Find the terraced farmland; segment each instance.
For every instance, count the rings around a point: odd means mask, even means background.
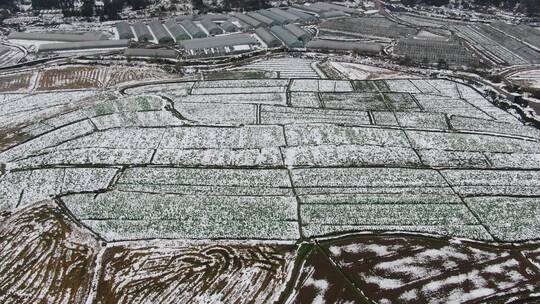
[[[523,125],[511,115],[494,107],[471,87],[449,81],[424,79],[351,82],[334,80],[282,79],[258,79],[194,82],[144,86],[128,89],[125,97],[96,104],[42,121],[56,126],[0,154],[7,171],[0,182],[0,196],[5,210],[58,196],[79,219],[109,240],[129,240],[144,237],[293,239],[354,230],[396,230],[419,231],[477,239],[506,241],[530,239],[540,227],[516,225],[502,232],[490,213],[480,214],[484,209],[475,197],[493,197],[490,207],[509,214],[522,203],[513,197],[518,194],[527,197],[532,214],[537,213],[538,178],[536,171],[540,166],[532,160],[540,156],[540,131]]]
[[[536,243],[512,248],[447,241],[450,236],[498,243],[537,241],[540,234],[540,130],[523,124],[511,114],[494,106],[473,88],[457,82],[439,79],[345,80],[285,78],[170,82],[137,85],[111,94],[56,92],[74,100],[65,110],[38,112],[40,104],[52,102],[37,95],[3,96],[10,111],[1,116],[2,128],[16,133],[0,153],[0,232],[14,236],[11,223],[32,221],[28,213],[58,212],[67,218],[46,218],[42,221],[68,222],[61,231],[76,232],[80,247],[86,250],[75,259],[97,271],[84,281],[61,285],[70,290],[59,294],[57,299],[88,299],[87,303],[171,302],[182,301],[200,303],[215,301],[233,302],[244,297],[256,302],[310,301],[316,298],[361,301],[386,301],[434,299],[443,302],[462,296],[472,300],[496,299],[510,293],[526,298],[538,291],[538,249]],[[403,273],[373,260],[373,254],[406,265],[408,256],[423,255],[417,265],[438,287],[420,279],[414,271]],[[355,232],[382,233],[384,237],[331,244],[323,240]],[[397,239],[385,246],[392,232],[436,234],[441,240]],[[0,285],[11,298],[16,297],[17,274],[0,277]],[[10,247],[4,260],[0,254],[0,271],[20,250],[15,240],[7,239]],[[468,290],[460,290],[452,281],[480,277]],[[38,120],[19,117],[17,107],[31,115],[39,112]],[[56,275],[43,272],[28,289],[41,288],[41,277]],[[59,256],[70,258],[72,249],[63,249]],[[34,98],[30,107],[15,101]],[[439,256],[447,257],[451,264],[440,264]],[[66,234],[61,242],[75,242]],[[417,282],[407,286],[403,278]],[[39,224],[31,227],[39,233]]]

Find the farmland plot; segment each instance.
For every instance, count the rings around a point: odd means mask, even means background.
[[[462,196],[468,197],[471,196],[502,196],[506,195],[511,196],[538,196],[540,193],[540,172],[527,170],[445,170],[441,172],[454,187],[455,191]]]
[[[1,101],[2,111],[0,114],[0,127],[24,126],[32,123],[72,111],[75,109],[100,102],[108,99],[108,95],[102,95],[93,90],[85,90],[87,91],[67,92],[54,92],[42,93],[20,94],[9,94],[9,98],[5,99]]]
[[[397,79],[395,80],[384,80],[387,84],[390,91],[393,92],[416,93],[420,93],[421,91],[417,88],[413,82],[407,79]]]
[[[535,139],[540,139],[540,130],[533,127],[514,122],[515,123],[510,123],[487,120],[474,119],[466,117],[453,116],[449,119],[453,129],[462,130],[476,131],[497,134],[512,135],[518,137],[527,137]]]
[[[103,255],[103,272],[99,278],[96,300],[100,303],[126,303],[130,302],[145,303],[151,302],[168,303],[174,302],[207,303],[211,302],[228,303],[240,303],[248,300],[259,303],[269,303],[277,301],[292,271],[295,251],[294,246],[268,243],[253,245],[237,242],[210,242],[176,242],[165,245],[149,243],[142,246],[126,246],[118,245],[108,248]],[[147,274],[140,278],[141,273]]]
[[[36,75],[35,73],[19,73],[21,74],[8,75],[4,75],[0,76],[0,92],[13,92],[28,91]]]
[[[320,95],[325,107],[330,108],[336,109],[353,110],[389,110],[388,106],[383,100],[380,94],[376,93],[359,93],[355,92],[353,93],[321,93]]]
[[[124,240],[150,238],[178,238],[182,239],[227,238],[286,239],[296,239],[298,235],[298,228],[296,216],[296,202],[293,196],[255,196],[213,195],[210,190],[206,196],[191,195],[155,194],[131,192],[115,192],[96,195],[88,194],[67,196],[62,199],[68,208],[85,224],[108,240]]]
[[[81,103],[81,107],[52,115],[22,128],[21,142],[0,153],[0,161],[5,172],[0,181],[3,210],[34,204],[44,199],[60,197],[75,216],[108,240],[129,240],[143,238],[245,238],[294,240],[302,236],[314,236],[361,230],[422,232],[489,240],[526,239],[539,229],[520,223],[511,234],[497,233],[482,208],[472,210],[466,200],[476,197],[505,197],[510,203],[503,206],[510,211],[518,209],[511,195],[536,196],[538,159],[540,153],[539,132],[516,121],[510,114],[494,107],[475,90],[451,81],[424,79],[404,79],[355,82],[320,79],[249,79],[185,82],[143,85],[126,89],[126,96]],[[18,99],[27,95],[19,94],[2,100],[16,112]],[[81,93],[61,92],[67,97]]]
[[[219,93],[210,95],[189,95],[184,97],[174,98],[175,103],[190,103],[213,104],[217,103],[230,104],[267,104],[286,105],[286,95],[284,91],[283,92],[259,93],[255,94],[235,93],[223,94]]]
[[[538,197],[524,198],[513,198],[498,196],[500,197],[473,197],[465,199],[467,203],[475,213],[479,214],[480,219],[488,223],[489,230],[501,240],[525,240],[538,238],[537,232],[540,226],[540,200]],[[526,227],[522,229],[516,229],[516,227]]]
[[[409,137],[414,148],[421,149],[435,149],[442,150],[465,151],[493,152],[512,153],[518,152],[525,153],[538,153],[540,150],[540,146],[537,141],[527,141],[514,138],[498,136],[474,134],[456,133],[431,132],[421,131],[405,131]]]
[[[372,165],[387,166],[417,166],[421,164],[419,159],[412,149],[393,147],[385,147],[361,145],[319,145],[317,146],[306,146],[290,147],[284,148],[285,164],[292,167],[313,166],[368,166]]]
[[[190,94],[195,95],[204,95],[227,94],[247,94],[270,93],[285,93],[288,82],[287,80],[275,79],[265,79],[261,80],[257,79],[253,79],[249,80],[238,81],[234,80],[219,80],[213,81],[197,82],[191,90]]]
[[[192,103],[183,102],[175,104],[174,108],[185,118],[190,121],[206,125],[239,125],[256,124],[257,116],[257,106],[248,104],[226,104],[218,102],[214,103]]]
[[[467,301],[494,302],[505,300],[512,294],[514,299],[534,299],[534,294],[538,291],[537,272],[524,255],[527,246],[510,247],[492,246],[486,244],[418,237],[355,235],[346,238],[330,240],[320,243],[320,248],[312,250],[301,270],[296,291],[291,297],[294,301],[306,303],[319,299],[334,303],[340,300],[353,302],[400,303],[404,302],[425,303],[446,303]],[[323,281],[328,284],[323,288],[317,288],[318,282]]]
[[[249,169],[213,169],[179,168],[135,168],[126,170],[119,180],[116,186],[119,190],[126,191],[134,191],[170,193],[189,195],[201,194],[216,195],[290,195],[292,192],[292,187],[286,170],[282,169],[265,169],[261,170]]]
[[[287,142],[289,146],[313,146],[331,144],[341,145],[344,144],[367,145],[390,147],[409,147],[409,144],[402,130],[376,128],[366,127],[368,128],[347,126],[340,126],[325,124],[311,124],[309,125],[291,125],[285,127],[285,131]]]
[[[406,77],[412,77],[404,73],[399,72],[386,69],[365,65],[353,63],[341,62],[335,62],[330,62],[331,67],[337,70],[338,72],[346,77],[346,79],[357,80],[352,82],[356,90],[363,91],[370,91],[370,89],[374,89],[372,86],[370,81],[364,81],[367,80],[384,79],[388,79]]]
[[[510,294],[527,301],[538,288],[538,246],[533,243],[491,246],[477,241],[521,242],[539,239],[540,141],[538,130],[524,125],[508,113],[494,107],[474,89],[451,81],[416,78],[349,82],[323,79],[257,79],[183,82],[134,86],[109,95],[97,95],[91,91],[0,95],[0,102],[7,112],[0,114],[0,126],[9,131],[0,141],[0,268],[7,265],[9,271],[0,271],[0,300],[100,303],[247,302],[334,302],[343,301],[414,302],[499,301]],[[422,235],[402,236],[409,233],[439,235],[437,239]],[[474,239],[475,243],[450,238],[455,237]]]
[[[0,222],[0,268],[3,272],[0,276],[0,301],[4,303],[22,302],[27,303],[45,302],[50,303],[84,303],[87,299],[91,287],[93,275],[97,271],[95,262],[97,253],[101,246],[95,236],[68,217],[60,207],[50,201],[39,205],[21,209]]]
[[[135,83],[139,81],[146,81],[162,79],[167,79],[171,77],[161,70],[148,67],[143,68],[133,67],[126,67],[116,68],[110,67],[112,68],[105,68],[107,72],[104,76],[103,84],[107,87],[113,87],[117,86],[131,83]]]
[[[414,128],[435,129],[439,129],[444,130],[449,128],[446,122],[446,116],[441,113],[410,112],[372,112],[373,116],[377,125],[381,125],[398,126]]]
[[[300,58],[272,58],[270,59],[266,59],[249,64],[242,67],[242,69],[256,69],[260,70],[265,71],[277,72],[280,78],[320,78],[319,74],[314,70],[313,66],[316,62],[316,61]]]
[[[112,168],[54,168],[52,169],[44,169],[25,171],[19,171],[7,173],[0,182],[0,198],[4,203],[4,207],[11,208],[32,204],[55,197],[56,196],[65,193],[87,191],[97,191],[108,187],[117,170]]]
[[[290,92],[289,94],[289,98],[290,104],[294,107],[311,107],[316,108],[321,106],[319,95],[317,92]]]
[[[177,82],[179,83],[162,84],[139,86],[131,88],[126,89],[125,92],[130,95],[139,95],[143,94],[150,95],[156,95],[165,96],[169,98],[173,99],[177,97],[186,96],[191,90],[194,84],[193,82]]]
[[[367,228],[378,230],[410,230],[444,233],[466,237],[476,236],[480,238],[492,239],[474,216],[453,192],[446,182],[436,171],[428,170],[389,168],[347,168],[337,169],[330,168],[326,169],[293,170],[293,181],[300,196],[304,234],[309,235],[317,235],[335,232]]]
[[[490,120],[494,118],[485,112],[475,107],[469,103],[463,100],[459,99],[454,99],[446,97],[442,97],[431,95],[421,95],[415,94],[414,97],[418,102],[418,103],[425,111],[430,112],[444,113],[449,115],[462,116],[478,119]]]
[[[269,106],[262,106],[260,111],[261,121],[262,124],[279,124],[312,123],[338,123],[354,125],[363,125],[370,124],[370,120],[367,112],[355,111],[343,111],[328,109],[309,109]]]
[[[290,89],[293,92],[348,92],[353,91],[350,81],[333,80],[321,80],[299,79],[293,79]]]
[[[100,73],[102,72],[98,67],[84,66],[67,66],[69,67],[49,69],[41,72],[38,80],[37,89],[42,91],[64,89],[80,89],[97,88],[103,86],[100,82]]]

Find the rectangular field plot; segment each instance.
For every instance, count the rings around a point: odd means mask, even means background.
[[[125,171],[118,181],[117,188],[123,191],[141,191],[157,193],[169,193],[191,195],[251,195],[255,196],[274,195],[291,195],[291,185],[287,171],[283,169],[200,169],[174,168],[132,168]]]
[[[282,127],[278,126],[246,126],[242,127],[225,127],[221,128],[213,127],[188,127],[167,129],[164,135],[164,139],[159,148],[180,149],[214,148],[216,149],[223,148],[239,149],[246,148],[258,148],[284,146],[285,144]]]
[[[453,204],[462,204],[460,198],[447,188],[442,190],[439,188],[428,188],[418,191],[410,191],[410,189],[388,188],[374,189],[373,194],[338,194],[328,195],[324,194],[312,195],[304,195],[300,196],[301,204],[310,205],[327,205],[331,206],[336,205],[401,205],[399,204],[416,205]]]
[[[442,97],[431,95],[415,94],[414,96],[423,109],[427,112],[445,113],[449,115],[454,115],[488,120],[494,119],[485,112],[473,106],[465,101],[459,99]]]
[[[440,92],[434,85],[433,86],[430,80],[420,79],[411,79],[409,80],[421,93],[426,94],[430,94],[437,95],[441,94],[441,90]]]
[[[285,126],[285,132],[288,146],[323,145],[372,145],[390,147],[410,147],[404,132],[400,130],[375,128],[369,127],[354,127],[318,124],[311,124],[309,125],[289,125]]]
[[[312,236],[356,230],[378,230],[385,231],[389,230],[425,232],[487,240],[492,238],[478,222],[465,205],[452,205],[426,204],[422,205],[412,204],[390,205],[367,205],[339,205],[335,206],[321,205],[301,205],[303,234],[307,236]]]
[[[494,168],[502,168],[525,169],[540,169],[540,153],[487,153],[486,156]]]
[[[439,150],[462,151],[493,152],[514,153],[512,152],[532,153],[536,153],[540,152],[540,146],[537,142],[497,136],[470,134],[455,133],[435,132],[413,131],[405,131],[408,135],[414,148],[421,149],[432,149]]]
[[[270,71],[279,73],[279,78],[320,78],[316,71],[315,71],[312,66],[317,61],[300,58],[285,57],[287,58],[274,58],[266,59],[249,64],[241,67],[247,69],[252,69],[264,71]]]
[[[130,95],[134,95],[153,94],[162,95],[172,99],[182,97],[188,95],[192,88],[194,84],[193,82],[180,82],[178,83],[148,85],[142,86],[126,89],[125,92]]]
[[[290,87],[290,91],[295,92],[349,92],[353,91],[350,81],[340,80],[326,80],[304,79],[294,79]]]
[[[319,94],[315,92],[290,92],[289,95],[290,104],[294,107],[306,107],[317,108],[321,107],[321,103],[319,99]]]
[[[37,153],[46,148],[58,145],[73,138],[89,134],[95,130],[88,120],[84,120],[73,124],[68,127],[60,128],[44,134],[32,140],[21,144],[1,153],[0,154],[0,162],[7,162],[24,157],[31,153]]]
[[[459,93],[457,88],[457,84],[455,82],[443,79],[425,79],[425,81],[437,89],[440,93],[441,94],[434,94],[436,95],[440,95],[450,97],[459,97]]]
[[[387,84],[390,91],[393,92],[417,93],[421,92],[410,80],[406,79],[394,79],[392,80],[384,80]]]
[[[111,129],[99,132],[95,132],[86,136],[75,139],[62,144],[59,147],[63,149],[88,148],[130,149],[154,149],[158,148],[161,138],[166,130],[162,128],[125,128],[121,129]]]
[[[167,74],[162,70],[158,68],[152,68],[146,67],[143,69],[137,67],[129,68],[120,66],[118,67],[110,67],[106,68],[107,73],[103,82],[105,83],[106,87],[110,87],[123,85],[129,83],[137,83],[143,81],[147,81],[154,80],[171,78],[171,75]]]
[[[395,126],[395,127],[399,126],[396,116],[394,112],[386,111],[372,111],[371,114],[373,118],[374,122],[374,124],[381,126]]]
[[[92,194],[72,195],[63,198],[64,203],[79,219],[109,240],[124,240],[145,238],[250,238],[273,239],[296,239],[298,235],[298,226],[296,212],[296,201],[294,197],[275,196],[269,197],[243,196],[201,196],[120,192],[115,191],[96,195]]]
[[[174,99],[177,103],[199,103],[206,104],[210,103],[213,104],[217,103],[228,104],[257,104],[286,105],[286,93],[266,93],[246,94],[240,93],[242,94],[224,94],[202,95],[190,95]]]
[[[302,220],[308,225],[311,223],[319,223],[325,225],[372,225],[376,226],[381,225],[402,225],[406,226],[415,225],[437,225],[478,224],[477,220],[473,216],[464,205],[417,204],[384,205],[380,204],[373,205],[369,204],[360,204],[356,205],[302,205]]]
[[[34,170],[11,172],[5,175],[0,181],[0,201],[4,202],[3,204],[12,208],[19,206],[34,204],[61,194],[66,193],[82,191],[95,191],[107,188],[112,179],[116,173],[118,169],[110,168],[57,168],[53,169]]]
[[[248,80],[224,80],[197,82],[190,93],[194,95],[215,94],[248,94],[271,93],[285,93],[288,85],[289,81],[285,79],[252,79]]]
[[[46,90],[67,89],[74,89],[97,88],[102,86],[101,82],[100,82],[102,70],[96,67],[88,66],[68,66],[70,67],[48,69],[40,72],[36,89],[46,91]]]
[[[309,146],[291,147],[283,148],[286,166],[342,166],[346,167],[353,166],[368,166],[372,165],[395,166],[417,166],[422,165],[415,152],[409,148],[368,146],[350,145],[321,145],[319,146]]]
[[[442,173],[454,188],[456,192],[462,196],[493,196],[502,195],[519,196],[536,196],[540,195],[540,171],[518,170],[443,170]]]
[[[8,169],[20,169],[37,168],[47,166],[76,165],[83,165],[92,164],[99,165],[146,164],[150,162],[154,150],[150,149],[120,149],[98,148],[88,148],[63,150],[54,148],[45,150],[40,154],[19,160],[8,164]]]
[[[444,130],[449,128],[446,121],[446,117],[444,114],[436,113],[412,112],[396,112],[395,114],[400,126],[405,127],[419,128],[428,129],[440,129]]]
[[[383,111],[389,109],[387,105],[383,100],[380,94],[376,93],[355,93],[321,93],[321,98],[326,108],[338,109],[353,110],[361,110],[365,111],[370,110],[379,110]]]
[[[395,168],[313,168],[311,169],[295,169],[292,173],[294,185],[299,195],[315,194],[346,193],[353,193],[366,194],[373,193],[377,194],[386,193],[420,193],[434,189],[442,193],[451,193],[451,189],[439,173],[435,170],[423,169]]]
[[[521,124],[521,122],[514,116],[508,112],[494,105],[489,101],[482,95],[477,91],[470,87],[462,84],[458,84],[457,87],[460,96],[468,103],[497,120],[497,121],[510,123]]]
[[[25,91],[29,89],[33,78],[34,78],[34,73],[17,73],[19,74],[5,75],[0,76],[0,92],[8,92]]]
[[[69,111],[69,109],[73,109],[74,105],[81,106],[94,103],[96,101],[93,97],[100,97],[96,91],[90,90],[85,91],[69,92],[58,92],[23,94],[0,94],[0,98],[3,97],[0,101],[2,109],[0,112],[0,126],[16,126],[25,125],[43,120],[45,118]]]
[[[259,148],[280,146],[285,145],[282,128],[277,126],[248,126],[244,127],[225,127],[221,128],[209,127],[149,128],[135,128],[111,129],[101,132],[97,132],[68,142],[61,145],[62,149],[77,148],[99,148],[122,149],[158,149],[156,148],[173,149],[232,148],[242,149],[245,148]]]
[[[439,129],[444,130],[448,129],[445,115],[441,113],[412,112],[372,112],[376,124],[379,125],[398,126],[411,128],[432,129]]]
[[[465,201],[470,207],[472,211],[476,213],[482,222],[484,222],[492,234],[502,241],[513,241],[537,239],[540,234],[540,198],[520,198],[499,196],[501,197],[484,197],[466,198]]]
[[[353,82],[352,80],[352,85],[355,91],[360,92],[366,92],[377,93],[378,91],[377,87],[372,81],[358,80],[354,80]]]
[[[497,134],[503,134],[540,139],[540,130],[537,129],[531,126],[526,126],[520,123],[516,120],[517,123],[509,123],[478,119],[453,116],[450,120],[452,127],[457,130],[465,130],[485,132]]]
[[[257,110],[255,105],[245,104],[234,104],[212,103],[207,104],[201,103],[190,103],[183,102],[179,103],[176,103],[174,107],[183,117],[191,121],[194,121],[203,124],[216,125],[225,124],[223,125],[255,124],[257,119]]]
[[[412,95],[408,93],[385,93],[383,94],[388,106],[391,110],[400,111],[420,111],[422,110],[419,106],[415,101]]]
[[[272,148],[250,149],[228,149],[224,148],[218,149],[158,149],[155,154],[152,163],[160,165],[201,166],[239,167],[272,167],[283,166],[283,160],[279,148],[274,147]]]
[[[488,168],[492,166],[484,154],[479,152],[459,151],[430,150],[417,150],[422,160],[422,163],[431,167],[447,167],[470,168]]]
[[[435,234],[443,236],[450,236],[478,240],[492,241],[493,239],[489,232],[481,225],[477,224],[465,225],[461,224],[453,225],[332,225],[314,224],[312,225],[303,225],[302,231],[305,236],[313,236],[333,234],[337,234],[346,232],[365,231],[396,232],[411,232],[416,233],[420,232],[424,233]]]
[[[181,120],[172,115],[170,112],[162,111],[142,111],[144,112],[118,113],[99,116],[91,119],[91,120],[99,130],[105,130],[113,128],[138,127],[152,127],[175,126],[180,126],[184,124]]]
[[[270,106],[262,106],[260,112],[260,120],[261,124],[291,124],[314,123],[329,123],[355,125],[368,125],[371,123],[367,112],[355,111],[345,111],[326,109],[311,109]]]
[[[165,102],[161,98],[154,96],[135,96],[133,97],[129,97],[116,100],[113,100],[98,104],[91,107],[83,110],[89,117],[119,113],[131,112],[146,111],[158,111],[162,110],[165,106]]]
[[[194,95],[204,95],[227,94],[248,94],[271,93],[282,93],[286,92],[286,86],[278,87],[262,86],[260,87],[196,87],[192,89],[191,94]]]
[[[285,79],[247,79],[245,80],[227,80],[205,81],[200,81],[195,84],[194,88],[248,88],[271,87],[287,87],[289,80]]]

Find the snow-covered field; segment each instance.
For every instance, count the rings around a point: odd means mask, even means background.
[[[495,107],[473,88],[447,80],[398,78],[386,80],[270,79],[199,81],[133,86],[125,91],[125,96],[107,96],[91,90],[3,95],[1,125],[12,128],[20,124],[25,125],[4,138],[9,143],[0,155],[6,171],[0,178],[0,205],[3,210],[18,209],[55,196],[82,222],[107,240],[131,240],[143,238],[218,238],[291,240],[340,232],[374,230],[426,232],[481,240],[518,241],[534,239],[540,230],[538,218],[540,130],[521,124],[514,116]]]
[[[412,77],[406,74],[386,69],[360,64],[341,62],[337,62],[331,61],[330,65],[348,79],[355,80],[366,80],[387,79],[408,77]]]
[[[317,61],[300,58],[292,58],[289,57],[285,58],[277,58],[263,59],[247,65],[243,65],[241,69],[258,70],[274,72],[277,72],[280,78],[321,78],[323,74],[316,66]]]
[[[509,80],[520,86],[536,88],[540,88],[540,70],[530,70],[526,71],[520,72],[510,75]]]

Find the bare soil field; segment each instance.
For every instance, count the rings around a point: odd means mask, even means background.
[[[495,302],[512,299],[532,303],[538,299],[535,294],[540,290],[540,271],[534,263],[539,254],[539,246],[502,246],[417,236],[364,235],[348,237],[320,243],[309,255],[300,273],[296,290],[292,295],[290,301],[296,303],[311,303],[317,300],[322,300],[326,303],[343,303],[347,301],[366,303],[373,301],[377,303],[462,303]]]
[[[23,73],[10,75],[0,76],[0,92],[10,92],[17,91],[23,89],[29,88],[33,74],[34,73],[28,72],[30,73]]]
[[[69,219],[60,208],[53,203],[49,203],[30,207],[15,213],[0,222],[0,297],[0,303],[84,303],[87,296],[95,267],[95,255],[99,249],[99,245],[96,239]]]
[[[178,246],[154,246],[138,248],[114,247],[108,248],[103,255],[103,271],[99,279],[97,303],[209,303],[213,302],[226,303],[270,303],[277,299],[286,282],[293,260],[295,246],[277,245],[253,245],[221,244],[217,242],[190,244]]]
[[[65,89],[84,89],[101,87],[102,85],[99,80],[100,74],[102,72],[99,68],[88,66],[67,66],[69,67],[58,68],[54,68],[43,71],[40,75],[37,87],[37,90],[43,91]]]

